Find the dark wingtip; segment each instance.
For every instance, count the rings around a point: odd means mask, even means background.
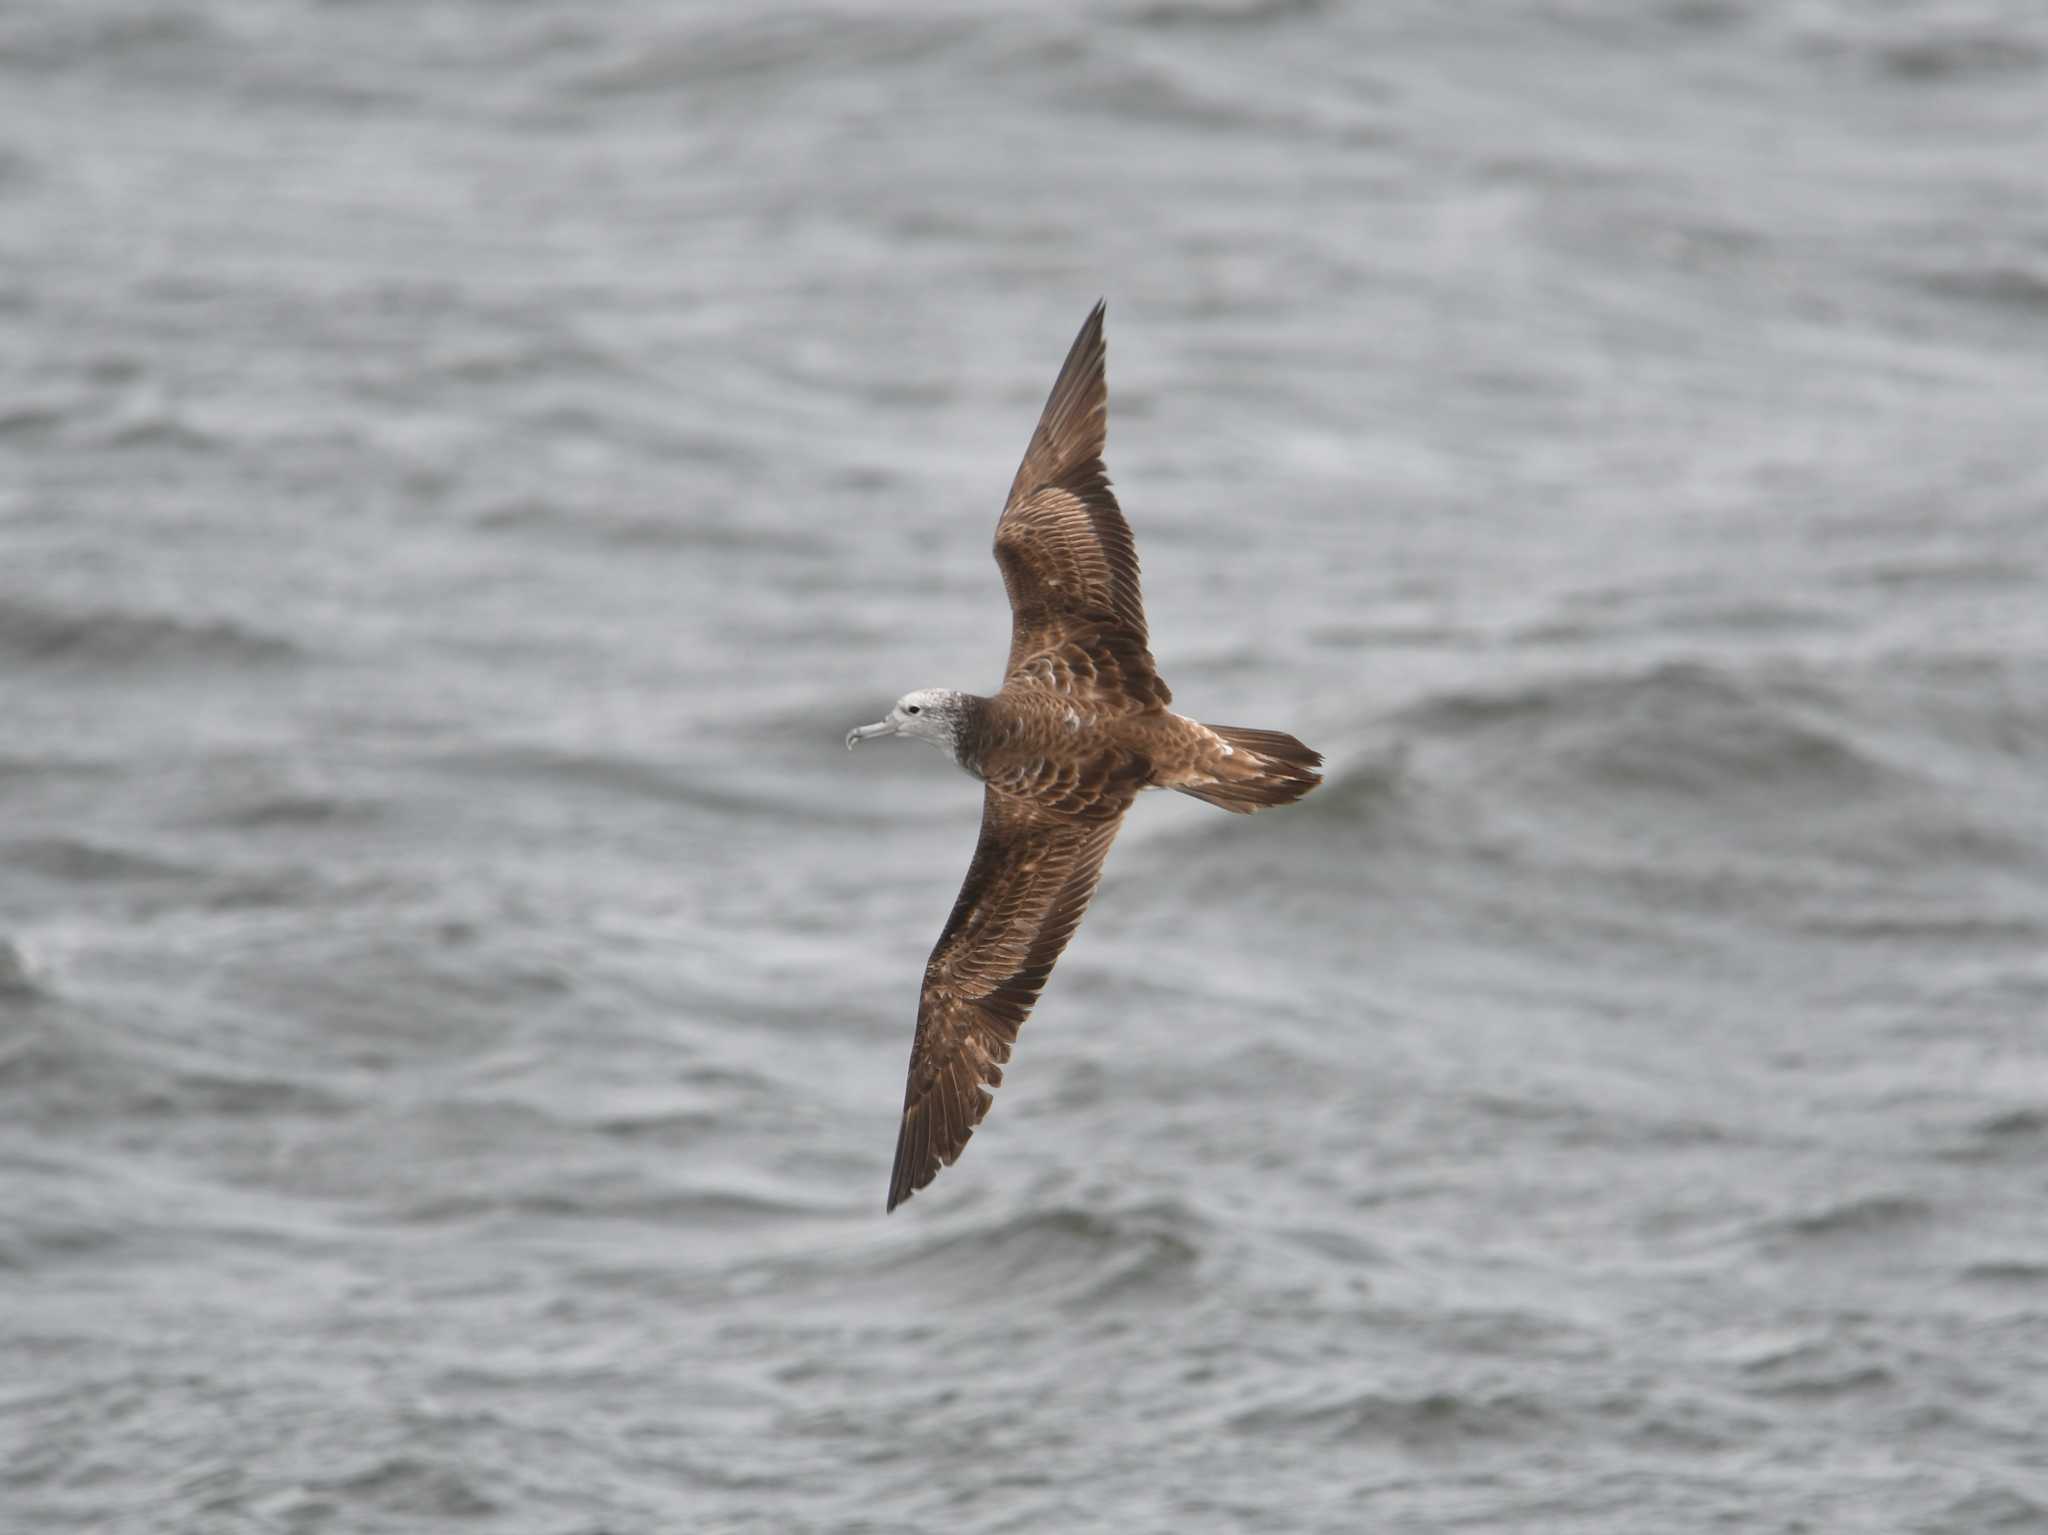
[[[908,1185],[900,1162],[892,1174],[891,1184],[885,1207],[885,1213],[892,1213],[897,1207],[908,1199],[915,1190]]]
[[[1105,352],[1104,332],[1106,319],[1106,299],[1099,298],[1088,313],[1072,344],[1062,367],[1062,376],[1066,375],[1085,359],[1089,363],[1095,362],[1098,354]]]
[[[1099,298],[1074,338],[1044,404],[1031,441],[1010,490],[1006,505],[1041,485],[1051,483],[1076,466],[1100,458],[1106,429],[1106,343],[1102,334],[1107,301]]]
[[[899,1164],[892,1176],[892,1182],[885,1208],[885,1214],[893,1212],[898,1206],[909,1200],[916,1191],[932,1180],[930,1174],[921,1180],[914,1180],[905,1166]]]
[[[1078,349],[1085,341],[1094,345],[1100,345],[1106,321],[1106,298],[1099,297],[1089,312],[1077,337],[1075,345]]]
[[[891,1212],[936,1176],[937,1166],[930,1152],[928,1121],[922,1107],[907,1104],[900,1127],[885,1213]]]

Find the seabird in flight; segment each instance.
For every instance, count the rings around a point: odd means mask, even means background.
[[[1142,788],[1171,788],[1239,814],[1293,802],[1320,784],[1320,755],[1284,732],[1204,724],[1175,712],[1149,650],[1133,537],[1112,493],[1102,459],[1106,429],[1104,306],[1098,302],[1075,339],[1039,420],[996,529],[994,551],[1013,610],[1012,642],[1002,687],[992,697],[931,688],[904,694],[884,720],[849,731],[846,746],[892,734],[927,740],[986,785],[980,833],[964,883],[925,970],[887,1209],[892,1210],[956,1160],[988,1108],[1020,1028],[1087,907],[1124,812]]]

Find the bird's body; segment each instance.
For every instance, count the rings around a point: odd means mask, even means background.
[[[1172,697],[1149,652],[1134,545],[1101,463],[1107,412],[1100,303],[1082,328],[1057,379],[998,524],[995,553],[1013,609],[1013,639],[1004,685],[991,697],[935,688],[905,695],[884,721],[849,732],[847,745],[891,733],[928,739],[986,785],[981,832],[963,888],[927,965],[888,1207],[892,1209],[954,1160],[986,1111],[1020,1026],[1085,910],[1123,813],[1142,788],[1172,788],[1241,814],[1293,801],[1320,784],[1320,756],[1286,733],[1206,725],[1170,710]]]
[[[1060,814],[1091,818],[1120,813],[1128,799],[1121,789],[1174,788],[1188,793],[1223,794],[1239,784],[1256,787],[1271,775],[1272,763],[1259,761],[1256,749],[1240,758],[1243,729],[1210,726],[1161,708],[1097,714],[1057,684],[1029,676],[1012,679],[995,697],[956,695],[962,726],[950,749],[959,767],[1001,791]],[[1285,785],[1302,781],[1288,775]]]

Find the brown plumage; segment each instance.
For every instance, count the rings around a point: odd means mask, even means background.
[[[905,695],[886,720],[850,732],[847,745],[883,734],[910,734],[939,745],[986,785],[980,834],[963,887],[926,967],[888,1204],[891,1210],[955,1160],[987,1110],[1021,1026],[1087,907],[1124,811],[1142,788],[1173,788],[1238,814],[1289,803],[1319,785],[1321,756],[1286,733],[1202,724],[1167,709],[1173,697],[1150,656],[1134,542],[1101,463],[1106,431],[1104,305],[1097,303],[1069,351],[1010,491],[993,546],[1014,614],[1012,643],[1003,687],[991,698],[934,689]]]

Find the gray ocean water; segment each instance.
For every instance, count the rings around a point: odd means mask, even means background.
[[[50,0],[0,8],[0,1530],[13,1531],[1998,1531],[2048,1529],[2048,16],[2036,3],[1556,0],[1471,7],[1166,0],[1042,7]],[[968,1155],[902,1211],[882,1216],[919,974],[973,846],[980,791],[930,750],[840,743],[913,686],[995,687],[1007,641],[993,520],[1055,367],[1095,297],[1109,299],[1110,463],[1143,556],[1155,652],[1187,713],[1296,732],[1329,756],[1329,785],[1296,808],[1245,820],[1166,794],[1140,803]]]

